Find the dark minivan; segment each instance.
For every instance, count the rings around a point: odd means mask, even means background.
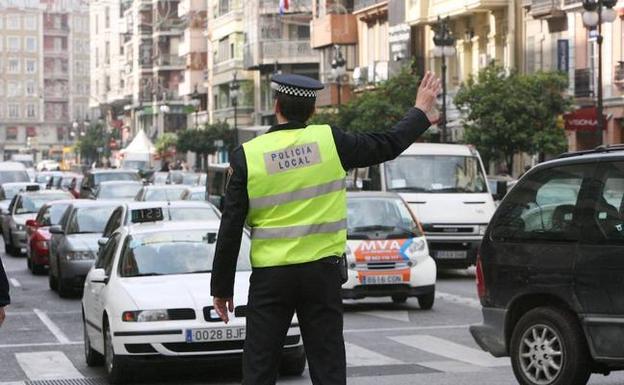
[[[565,385],[586,384],[591,373],[606,373],[624,368],[624,145],[562,155],[559,159],[538,165],[526,174],[503,200],[492,219],[485,235],[477,262],[477,288],[483,309],[484,324],[471,326],[470,330],[478,345],[495,356],[510,356],[515,376],[521,385]]]

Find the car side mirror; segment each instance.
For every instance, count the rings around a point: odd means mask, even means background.
[[[108,241],[108,238],[104,237],[100,238],[99,238],[97,242],[100,247],[104,247]]]
[[[52,225],[49,230],[51,234],[62,234],[64,233],[62,227],[59,225]]]
[[[109,280],[109,278],[106,274],[105,270],[101,268],[96,268],[91,272],[90,277],[90,282],[93,283],[98,283],[107,284]]]
[[[493,195],[496,200],[502,200],[505,196],[507,193],[507,181],[497,181],[496,186],[496,193],[494,194]]]
[[[27,227],[31,227],[36,228],[40,227],[40,225],[37,221],[33,219],[30,219],[26,221],[25,224]]]

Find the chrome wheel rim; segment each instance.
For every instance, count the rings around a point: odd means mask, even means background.
[[[105,337],[105,356],[106,368],[108,373],[111,373],[113,369],[113,357],[114,353],[113,352],[112,341],[110,332],[109,328],[106,328]]]
[[[558,377],[562,371],[564,360],[564,351],[559,334],[552,328],[543,324],[537,324],[526,330],[521,339],[521,345],[519,351],[519,362],[524,375],[533,383],[540,385],[547,385],[553,383]]]

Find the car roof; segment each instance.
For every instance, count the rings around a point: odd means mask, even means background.
[[[80,199],[76,199],[72,204],[73,208],[96,207],[105,207],[112,206],[116,207],[120,205],[119,201],[111,200],[100,200]]]
[[[212,204],[208,202],[202,201],[173,201],[169,202],[165,201],[134,201],[130,202],[126,202],[119,205],[125,205],[128,210],[132,210],[146,208],[164,207],[177,208],[203,208],[205,207],[212,208]]]
[[[169,189],[178,189],[183,188],[181,189],[186,189],[189,187],[184,185],[178,184],[165,184],[163,185],[151,185],[143,186],[144,189],[147,190],[164,189],[162,190]]]
[[[77,200],[75,199],[66,199],[62,200],[58,200],[50,201],[45,203],[44,206],[49,206],[67,204],[72,204]]]
[[[86,172],[93,174],[114,173],[138,173],[138,171],[133,169],[93,169]]]
[[[56,171],[52,170],[54,171],[45,171],[37,172],[37,175],[51,175],[53,176],[64,175],[64,172],[60,171]]]
[[[11,187],[28,186],[39,185],[38,183],[34,182],[5,182],[7,183],[2,183],[0,187],[6,187],[4,186]]]
[[[134,184],[140,184],[142,183],[138,181],[126,180],[118,180],[114,181],[104,181],[100,183],[100,186],[115,185]]]
[[[189,186],[188,189],[191,192],[205,192],[206,188],[205,186]]]
[[[166,231],[202,230],[219,230],[220,220],[209,220],[207,221],[165,221],[148,223],[136,224],[124,227],[124,232],[128,234],[143,234]]]
[[[358,198],[374,198],[395,199],[401,199],[400,195],[396,193],[389,192],[371,191],[356,191],[352,192],[347,192],[347,199]]]
[[[19,192],[19,195],[26,196],[47,195],[57,195],[61,194],[69,196],[71,196],[72,195],[68,192],[60,190],[38,190],[36,191],[23,191]]]
[[[2,161],[4,162],[0,162],[0,171],[11,171],[15,170],[19,171],[26,170],[26,168],[22,163],[18,162],[6,161]]]
[[[467,156],[472,156],[476,154],[474,148],[474,147],[468,145],[454,144],[428,143],[414,143],[407,148],[401,155],[444,155]]]
[[[554,166],[561,165],[579,163],[587,163],[596,162],[602,160],[615,160],[624,158],[624,150],[617,150],[598,151],[594,150],[568,153],[563,154],[558,158],[541,163],[532,168],[527,174],[531,173],[534,171]]]

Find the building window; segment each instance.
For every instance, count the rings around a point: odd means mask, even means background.
[[[105,64],[110,64],[110,43],[111,42],[107,41],[105,43],[105,56],[104,60]]]
[[[9,104],[8,107],[8,117],[11,118],[19,118],[19,104]]]
[[[25,40],[25,48],[27,52],[36,52],[37,50],[37,41],[35,37],[26,37]]]
[[[21,96],[21,92],[20,83],[16,81],[10,81],[8,82],[7,95],[9,97],[16,97]]]
[[[27,104],[27,117],[30,118],[36,118],[36,105],[31,103],[29,104]]]
[[[20,71],[20,63],[19,59],[15,58],[8,58],[7,72],[11,74],[18,74]]]
[[[37,30],[37,16],[33,15],[26,15],[24,18],[24,29],[27,30]]]
[[[111,8],[107,7],[105,9],[105,29],[109,29],[110,27],[110,9]]]
[[[17,30],[21,29],[20,23],[21,19],[20,15],[14,14],[8,14],[7,17],[6,28],[10,30]]]
[[[26,95],[29,96],[35,96],[35,82],[36,81],[30,80],[26,82]]]
[[[96,47],[95,50],[95,67],[98,68],[99,66],[99,47]]]
[[[6,140],[10,140],[13,141],[17,140],[18,132],[18,131],[17,127],[13,127],[15,126],[11,127],[7,127],[6,132]]]
[[[36,60],[32,60],[28,59],[26,61],[26,73],[29,74],[33,74],[37,72],[37,64]]]
[[[7,47],[9,52],[15,52],[20,51],[20,37],[10,36],[7,39]]]
[[[95,14],[94,17],[95,21],[94,25],[95,29],[95,33],[98,34],[99,32],[99,19],[97,14]]]

